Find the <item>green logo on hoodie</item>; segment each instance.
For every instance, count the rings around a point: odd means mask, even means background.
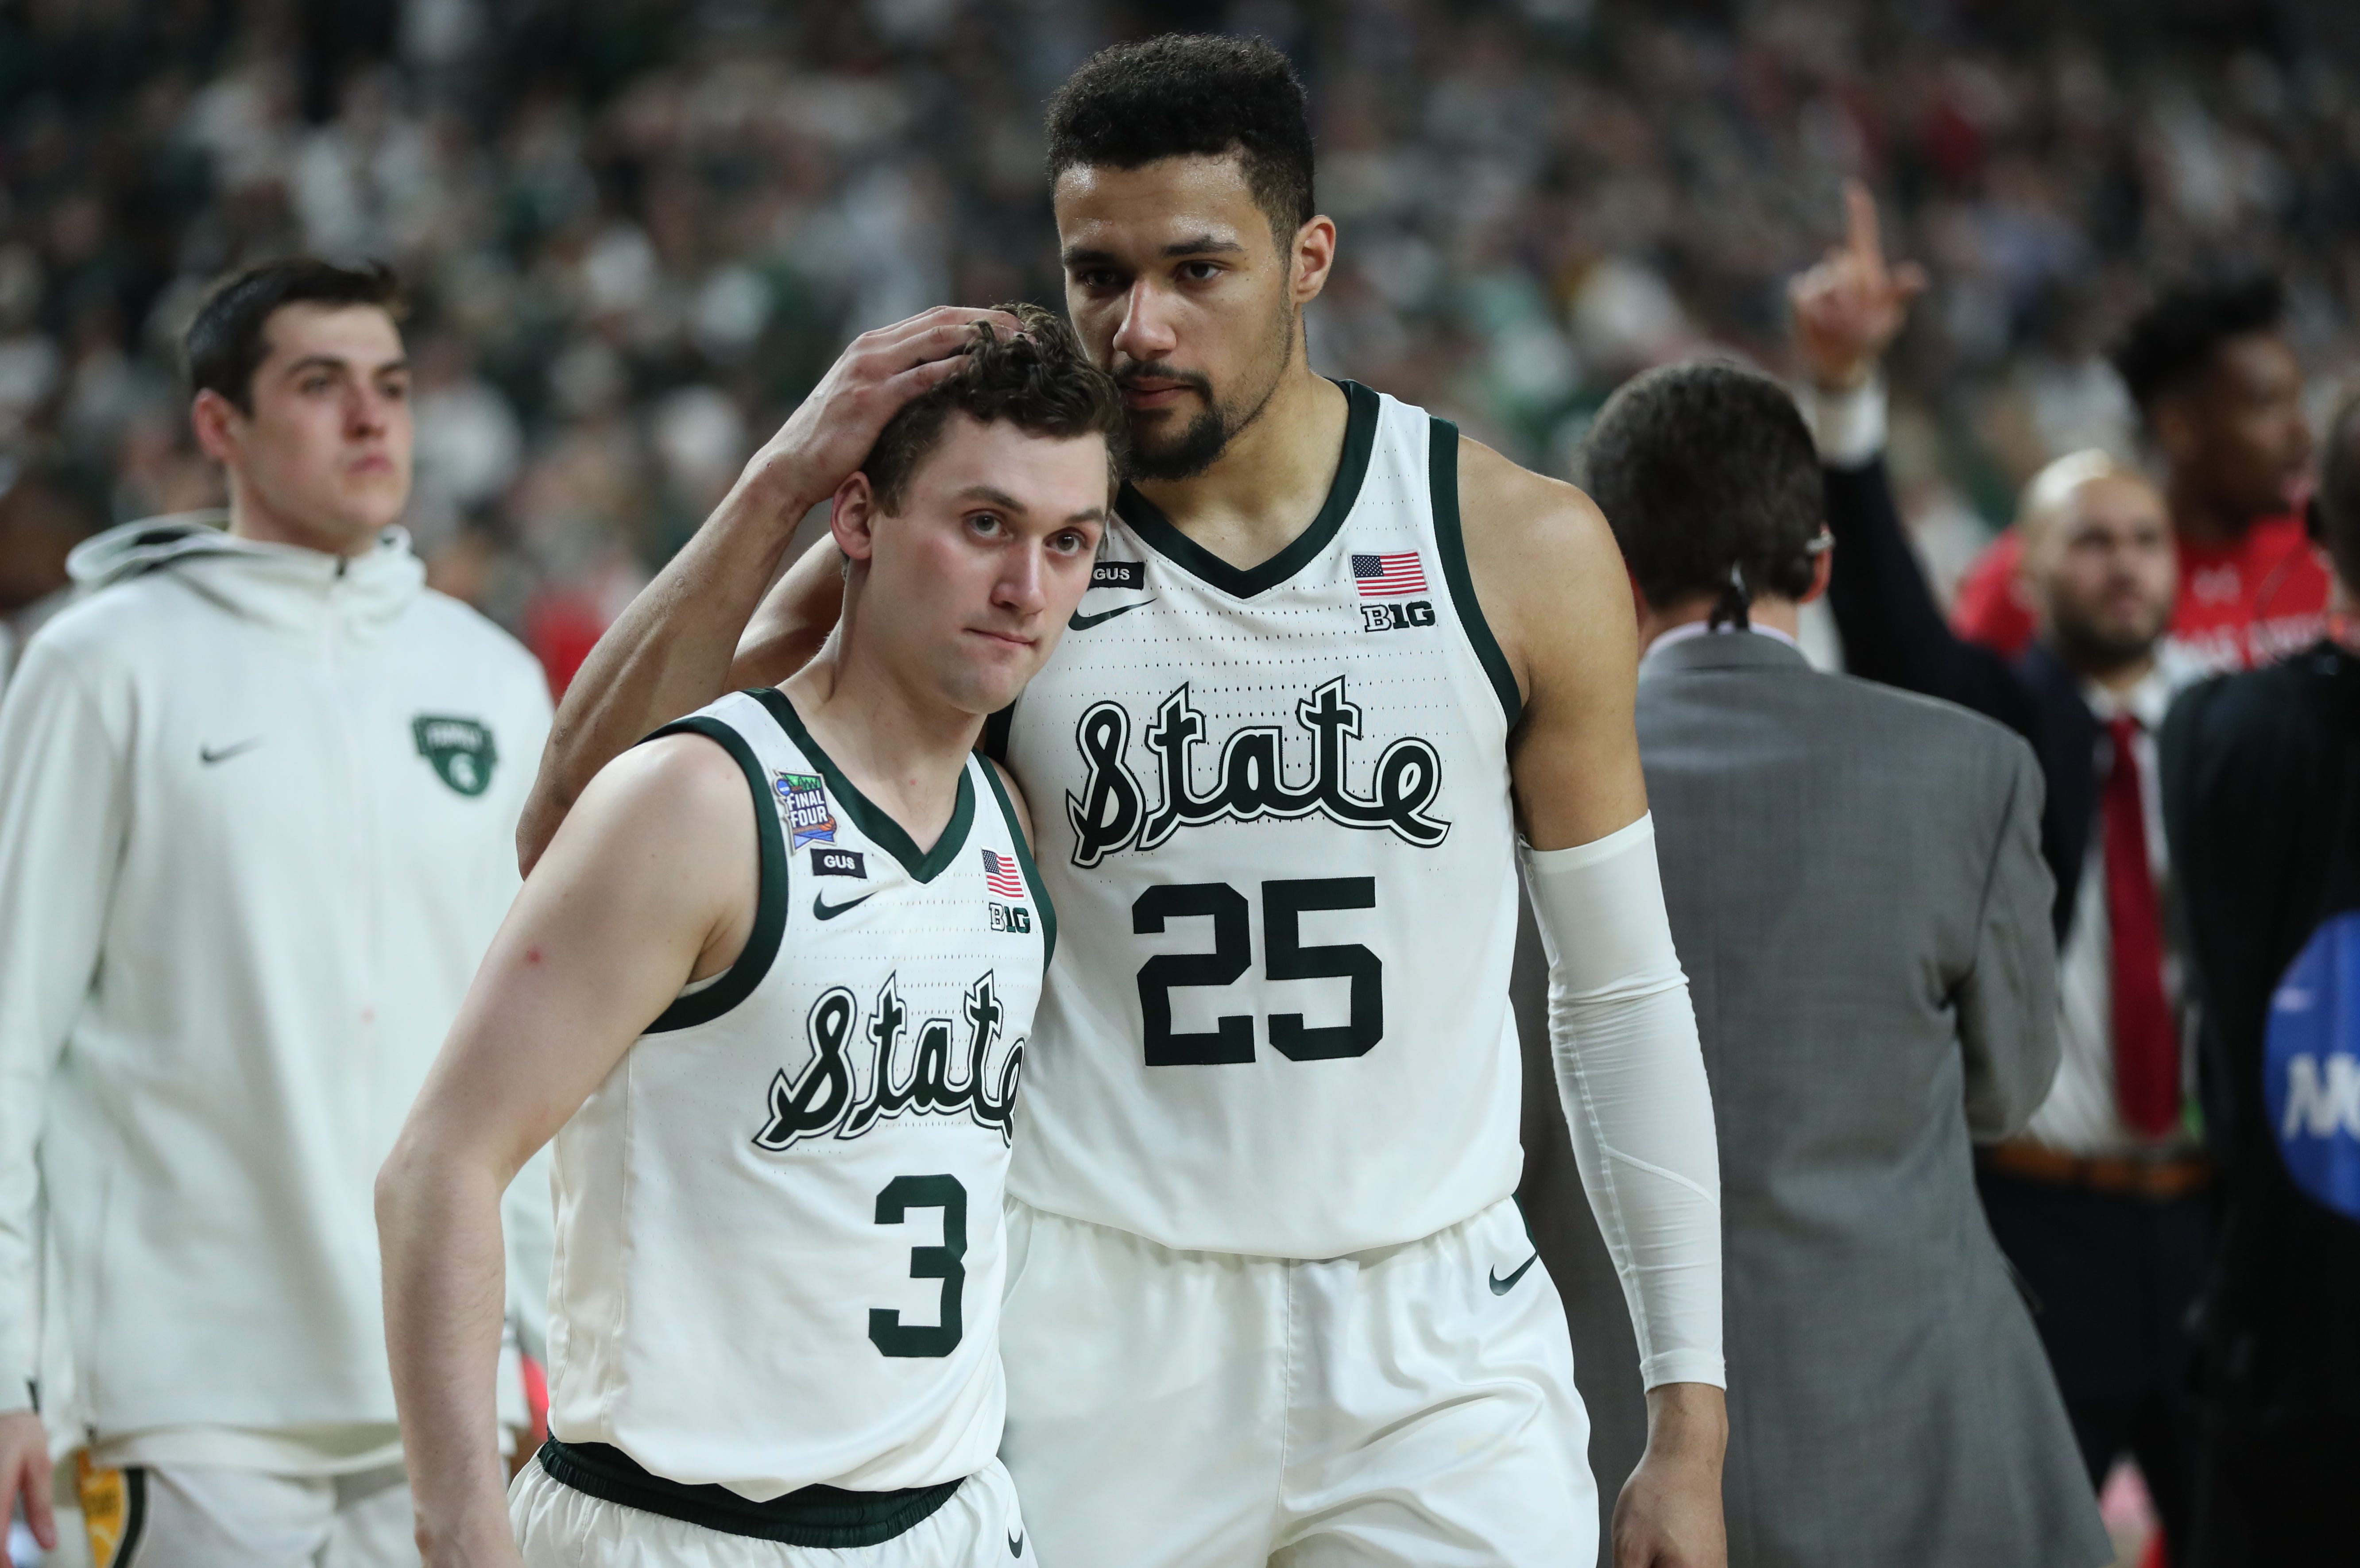
[[[429,760],[446,785],[464,796],[480,796],[489,785],[497,758],[491,732],[479,721],[453,716],[421,714],[413,720],[413,734],[419,753]]]

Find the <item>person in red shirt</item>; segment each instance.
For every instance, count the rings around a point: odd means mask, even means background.
[[[2195,661],[2216,670],[2251,669],[2303,648],[2321,636],[2330,593],[2330,577],[2306,533],[2298,499],[2312,443],[2301,408],[2302,371],[2282,331],[2283,294],[2276,278],[2257,278],[2232,283],[2183,286],[2166,293],[2136,318],[2112,354],[2164,466],[2164,485],[2177,543],[2180,587],[2169,634]],[[2021,578],[2021,541],[2012,529],[1992,544],[1961,580],[1952,618],[1961,634],[2015,658],[2030,644],[2035,615]]]

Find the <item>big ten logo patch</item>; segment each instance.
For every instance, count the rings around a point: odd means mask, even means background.
[[[1406,602],[1365,602],[1360,605],[1364,631],[1378,632],[1431,626],[1436,624],[1436,615],[1431,602],[1424,599]]]
[[[775,771],[774,786],[792,833],[791,850],[811,843],[833,844],[836,823],[828,802],[822,779],[811,775]]]
[[[1032,931],[1032,921],[1030,910],[1022,906],[1005,905],[990,901],[988,906],[990,931],[1022,934]]]

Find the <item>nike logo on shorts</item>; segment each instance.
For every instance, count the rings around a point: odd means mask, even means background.
[[[1507,1294],[1537,1260],[1537,1252],[1503,1279],[1493,1269],[1490,1274],[1489,1282],[1491,1292],[1496,1296]]]
[[[1068,628],[1076,631],[1085,630],[1141,607],[1157,602],[1153,599],[1147,599],[1122,605],[1109,611],[1086,615],[1076,610],[1069,618]]]
[[[1011,1556],[1014,1558],[1022,1558],[1023,1554],[1024,1534],[1020,1530],[1010,1536],[1009,1542]]]
[[[876,895],[872,893],[836,905],[825,904],[823,895],[815,894],[813,905],[813,913],[815,919],[824,921],[831,920],[858,906]]]
[[[214,765],[238,756],[257,746],[262,743],[262,737],[255,737],[248,740],[232,745],[217,750],[208,746],[201,745],[200,757],[202,764],[208,766]]]

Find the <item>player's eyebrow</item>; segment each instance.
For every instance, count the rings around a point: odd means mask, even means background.
[[[1224,239],[1207,232],[1195,236],[1165,245],[1159,253],[1166,258],[1209,253],[1240,253],[1247,247],[1233,239]]]
[[[343,372],[354,369],[352,362],[340,356],[325,354],[311,354],[294,361],[279,374],[290,377],[315,367]],[[409,372],[410,363],[405,356],[382,363],[368,369],[366,375],[375,376],[394,372]]]
[[[1006,493],[987,485],[977,485],[969,486],[959,493],[959,499],[975,500],[1017,514],[1026,514],[1029,510],[1024,504]]]
[[[1195,255],[1242,253],[1246,247],[1237,240],[1221,238],[1209,231],[1162,245],[1158,254],[1167,259]],[[1097,265],[1120,265],[1120,259],[1110,252],[1092,247],[1074,246],[1061,252],[1061,263],[1068,268]]]
[[[1029,509],[1013,496],[989,485],[976,485],[967,487],[959,494],[961,499],[978,501],[1015,514],[1029,515]],[[1098,506],[1070,514],[1065,520],[1069,524],[1104,520],[1107,514],[1104,506]]]

